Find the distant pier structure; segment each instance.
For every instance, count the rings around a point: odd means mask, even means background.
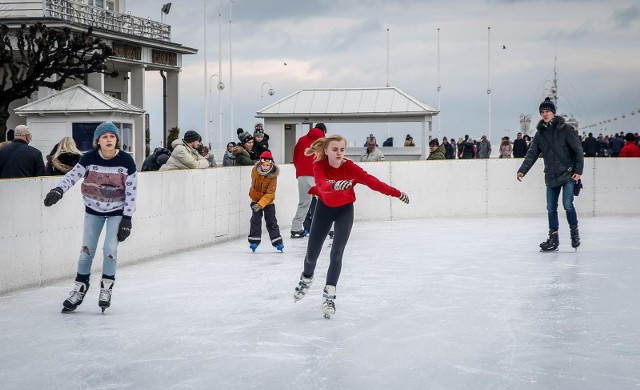
[[[162,76],[165,90],[162,108],[152,111],[163,112],[167,129],[179,126],[178,109],[179,76],[182,66],[182,55],[197,54],[197,49],[186,47],[171,40],[171,26],[162,22],[155,21],[148,17],[137,17],[126,11],[126,0],[89,0],[85,1],[71,0],[26,0],[10,3],[11,7],[2,8],[2,23],[7,25],[10,31],[17,29],[23,24],[30,25],[40,22],[51,28],[69,28],[75,32],[86,31],[89,27],[93,28],[93,34],[111,46],[115,53],[107,62],[108,71],[118,73],[113,77],[100,73],[91,74],[81,83],[101,94],[120,100],[146,113],[150,111],[146,105],[145,92],[145,72],[157,72]],[[129,149],[139,167],[144,159],[145,145],[145,130],[148,126],[147,115],[137,113],[121,120],[121,130],[129,136]],[[46,111],[21,115],[12,114],[7,123],[8,129],[30,121],[38,115],[48,117],[59,126],[56,137],[64,130],[71,136],[74,122],[65,116],[65,111]],[[41,88],[29,98],[16,101],[9,106],[12,111],[33,102],[51,97],[57,91]],[[42,140],[47,138],[47,127],[33,123],[32,132],[39,133],[36,138]],[[87,115],[97,114],[86,110]],[[87,130],[89,123],[82,123]],[[95,122],[105,119],[96,117]]]

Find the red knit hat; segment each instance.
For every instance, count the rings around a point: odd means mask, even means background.
[[[269,151],[265,151],[261,153],[260,158],[261,159],[265,159],[272,160],[273,162],[273,157],[271,153]]]

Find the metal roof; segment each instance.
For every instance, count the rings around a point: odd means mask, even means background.
[[[379,88],[336,88],[302,89],[258,111],[255,116],[265,118],[313,118],[320,117],[325,118],[376,119],[385,118],[399,121],[420,120],[438,114],[438,110],[424,103],[395,87],[381,87]]]
[[[23,116],[30,114],[44,114],[61,113],[63,114],[76,113],[119,112],[118,113],[139,115],[144,114],[144,110],[120,100],[104,94],[82,84],[75,85],[54,94],[24,105],[15,109],[15,113]]]

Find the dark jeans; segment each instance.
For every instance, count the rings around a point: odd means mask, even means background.
[[[311,225],[311,231],[304,263],[304,276],[309,277],[313,276],[318,258],[322,249],[323,244],[331,228],[334,223],[334,236],[330,254],[330,262],[325,283],[336,287],[341,270],[343,253],[349,238],[353,223],[354,217],[354,210],[353,203],[338,207],[330,207],[326,205],[318,199]]]
[[[312,200],[308,211],[304,221],[303,223],[303,227],[308,233],[310,230],[311,224],[315,210],[315,209],[317,202],[317,198],[314,196]]]
[[[262,219],[263,213],[266,224],[266,227],[270,237],[271,243],[274,247],[283,242],[276,217],[275,204],[269,204],[263,209],[257,212],[252,212],[250,223],[250,230],[248,238],[249,243],[253,243],[260,244],[262,231]],[[255,204],[257,202],[251,202],[251,204]]]
[[[578,224],[577,213],[573,204],[575,182],[572,179],[567,182],[557,187],[547,187],[547,204],[549,229],[556,230],[559,228],[559,222],[557,210],[558,208],[558,201],[561,190],[562,190],[562,200],[563,206],[566,212],[567,220],[570,226]]]

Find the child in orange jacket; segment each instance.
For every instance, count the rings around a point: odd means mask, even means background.
[[[254,253],[261,241],[262,227],[262,218],[263,214],[272,245],[279,251],[282,251],[284,247],[277,220],[274,201],[277,184],[277,177],[279,174],[279,169],[274,163],[272,154],[267,150],[260,155],[260,158],[252,170],[252,181],[249,193],[251,200],[251,208],[253,212],[251,217],[248,241]]]

